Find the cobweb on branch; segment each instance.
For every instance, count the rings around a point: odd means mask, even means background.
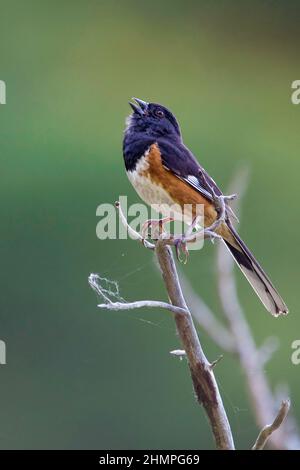
[[[125,302],[124,298],[120,294],[119,290],[119,286],[117,282],[106,278],[105,277],[101,277],[97,274],[91,273],[88,280],[91,287],[103,300],[107,304],[111,304],[116,301],[119,302]]]
[[[117,282],[101,277],[97,274],[91,274],[88,280],[91,287],[104,301],[104,303],[98,305],[99,308],[110,310],[130,310],[147,307],[148,308],[161,308],[166,309],[176,314],[186,314],[187,311],[183,308],[162,301],[152,300],[141,300],[132,302],[128,302],[123,299],[119,292],[119,286]]]

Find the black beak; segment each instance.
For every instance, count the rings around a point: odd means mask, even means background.
[[[132,98],[132,100],[136,103],[129,102],[129,104],[135,113],[136,113],[142,116],[143,115],[146,113],[148,107],[148,103],[140,99],[136,98]]]

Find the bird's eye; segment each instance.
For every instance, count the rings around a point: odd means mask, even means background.
[[[155,115],[160,118],[163,118],[164,116],[164,112],[162,110],[158,109],[157,111],[156,109]]]

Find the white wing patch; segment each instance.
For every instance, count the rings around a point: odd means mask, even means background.
[[[179,178],[187,182],[188,184],[196,189],[202,194],[210,200],[212,199],[212,197],[210,193],[202,186],[198,178],[192,175],[190,175],[186,177],[181,177]]]

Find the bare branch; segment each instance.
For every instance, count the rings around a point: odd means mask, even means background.
[[[178,357],[181,359],[186,356],[186,352],[185,351],[180,349],[178,349],[170,351],[170,354]]]
[[[123,302],[118,302],[99,304],[97,306],[102,309],[113,310],[117,311],[118,310],[129,310],[143,308],[159,308],[168,310],[175,314],[186,315],[187,311],[181,308],[172,305],[165,302],[149,300],[144,300],[140,301],[130,302],[121,303]]]
[[[261,431],[253,447],[252,446],[252,450],[262,450],[265,446],[267,442],[267,441],[273,432],[277,430],[281,425],[286,417],[290,408],[290,401],[288,400],[284,400],[281,404],[279,411],[272,424],[266,425]]]
[[[203,299],[196,294],[182,270],[180,270],[179,275],[180,281],[187,300],[188,306],[193,316],[199,324],[218,346],[224,351],[235,353],[235,344],[234,339],[229,330],[218,321],[215,315],[203,300]]]
[[[186,315],[175,315],[175,320],[179,336],[187,357],[196,396],[199,403],[203,405],[209,419],[216,444],[217,449],[234,449],[234,445],[231,430],[214,375],[209,362],[203,352],[190,312]],[[170,247],[158,241],[155,250],[168,294],[171,303],[188,311],[188,308],[184,299],[178,277],[173,256]]]
[[[219,357],[210,364],[210,368],[212,369],[222,360],[224,356],[222,355],[219,356]]]
[[[234,449],[234,444],[230,426],[223,404],[211,365],[207,359],[203,351],[189,310],[184,299],[179,281],[174,259],[171,249],[169,245],[175,244],[175,238],[171,236],[167,237],[162,234],[157,241],[155,245],[146,243],[142,236],[131,229],[128,224],[119,203],[115,203],[119,210],[121,220],[134,238],[143,242],[145,246],[152,249],[155,247],[155,251],[169,298],[172,305],[165,303],[154,301],[144,301],[128,303],[123,301],[117,302],[107,301],[108,296],[106,293],[105,303],[101,305],[104,308],[111,309],[138,308],[142,306],[151,306],[167,308],[174,313],[178,333],[187,358],[196,396],[199,404],[203,405],[210,422],[217,449]],[[193,241],[195,234],[187,236],[186,242]],[[93,276],[91,285],[95,290],[95,279]],[[95,291],[99,291],[99,286],[97,286]],[[216,234],[209,234],[210,237]],[[102,295],[100,287],[100,295]]]
[[[151,243],[143,237],[129,225],[123,212],[120,204],[118,200],[115,203],[115,207],[118,209],[121,221],[127,230],[129,235],[134,239],[139,240],[146,248],[154,250],[155,246],[155,245]]]

